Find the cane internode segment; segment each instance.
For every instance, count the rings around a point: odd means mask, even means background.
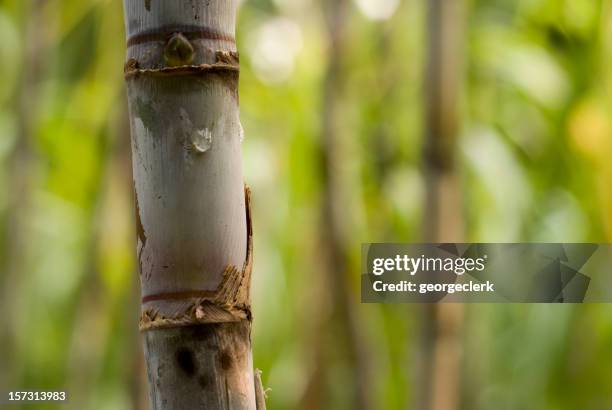
[[[215,291],[203,290],[192,290],[180,292],[172,292],[143,296],[142,301],[143,307],[139,325],[140,331],[145,331],[158,328],[179,327],[197,324],[234,322],[244,320],[252,321],[250,298],[250,289],[253,255],[253,234],[251,216],[250,189],[245,185],[245,195],[247,226],[247,256],[244,264],[240,270],[234,266],[228,266],[223,273],[222,281]],[[193,300],[183,311],[171,316],[161,313],[155,306],[155,302],[175,301],[178,300]]]

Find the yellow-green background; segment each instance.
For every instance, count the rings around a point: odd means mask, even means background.
[[[69,391],[69,404],[22,406],[33,409],[129,409],[142,407],[144,382],[137,319],[139,309],[129,139],[123,78],[125,45],[122,9],[120,0],[0,0],[0,390],[40,389]],[[612,69],[612,0],[472,0],[468,2],[461,134],[457,151],[464,190],[467,241],[608,242],[612,235]],[[240,11],[237,36],[241,55],[241,115],[245,133],[243,148],[246,180],[254,193],[255,264],[253,290],[255,366],[263,370],[264,384],[270,387],[268,409],[304,409],[311,379],[322,376],[321,401],[326,409],[354,409],[353,365],[336,323],[327,319],[334,302],[325,291],[320,244],[322,177],[318,155],[328,43],[322,8],[317,0],[245,0]],[[422,170],[423,78],[426,47],[425,0],[380,0],[351,1],[346,29],[350,39],[344,44],[339,102],[341,154],[337,166],[344,179],[345,221],[352,294],[358,300],[360,242],[420,241],[425,188]],[[605,305],[565,306],[533,305],[468,305],[461,372],[461,408],[469,410],[560,409],[612,409],[612,307]],[[371,367],[371,390],[379,409],[409,409],[421,381],[414,364],[420,335],[418,307],[354,304]]]

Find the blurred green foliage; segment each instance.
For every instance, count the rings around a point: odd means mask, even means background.
[[[71,399],[64,409],[144,409],[143,363],[137,326],[138,299],[128,127],[122,68],[125,46],[120,0],[4,0],[0,2],[0,270],[0,389],[67,389]],[[612,100],[608,97],[612,89],[612,3],[608,0],[470,0],[468,4],[461,133],[458,155],[463,182],[468,241],[489,241],[608,242],[612,236]],[[271,387],[269,409],[299,409],[310,378],[315,376],[316,341],[322,338],[331,348],[324,367],[330,381],[323,394],[327,409],[349,408],[351,366],[343,354],[343,346],[334,344],[334,330],[317,327],[331,304],[322,295],[319,235],[322,174],[316,153],[321,133],[322,99],[328,47],[322,6],[314,0],[245,0],[239,16],[238,43],[242,53],[241,115],[246,137],[243,145],[246,179],[253,191],[255,235],[254,332],[255,365],[264,371],[264,384]],[[421,163],[425,37],[425,0],[356,0],[350,6],[347,30],[350,39],[343,50],[338,139],[343,153],[337,170],[346,188],[346,220],[354,283],[351,289],[357,299],[360,242],[419,241],[425,189]],[[612,359],[612,306],[476,305],[467,308],[461,403],[465,409],[612,409],[612,373],[606,364]],[[416,307],[354,305],[367,341],[373,373],[372,388],[380,409],[409,409],[420,376],[413,371],[419,333]],[[55,406],[38,404],[30,408],[47,409]]]

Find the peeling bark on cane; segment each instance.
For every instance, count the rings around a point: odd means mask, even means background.
[[[125,70],[130,116],[138,240],[137,250],[141,277],[142,309],[140,327],[143,333],[152,409],[179,410],[198,408],[249,410],[262,409],[256,403],[256,379],[253,371],[251,345],[250,283],[252,264],[252,237],[249,189],[244,187],[241,160],[241,128],[238,107],[239,60],[234,39],[237,0],[192,1],[124,0],[128,49]]]
[[[263,386],[261,375],[261,370],[257,369],[255,371],[255,384],[256,406],[257,410],[266,410],[266,405],[265,401],[266,397],[266,391]]]

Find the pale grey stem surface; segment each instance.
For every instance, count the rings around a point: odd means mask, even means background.
[[[144,331],[145,351],[151,403],[151,408],[160,410],[209,409],[255,410],[255,393],[251,351],[250,280],[250,233],[241,161],[241,127],[239,119],[238,90],[239,61],[234,40],[237,0],[124,0],[127,47],[126,78],[132,139],[132,155],[138,238],[137,249],[141,283],[142,303],[141,327]]]

